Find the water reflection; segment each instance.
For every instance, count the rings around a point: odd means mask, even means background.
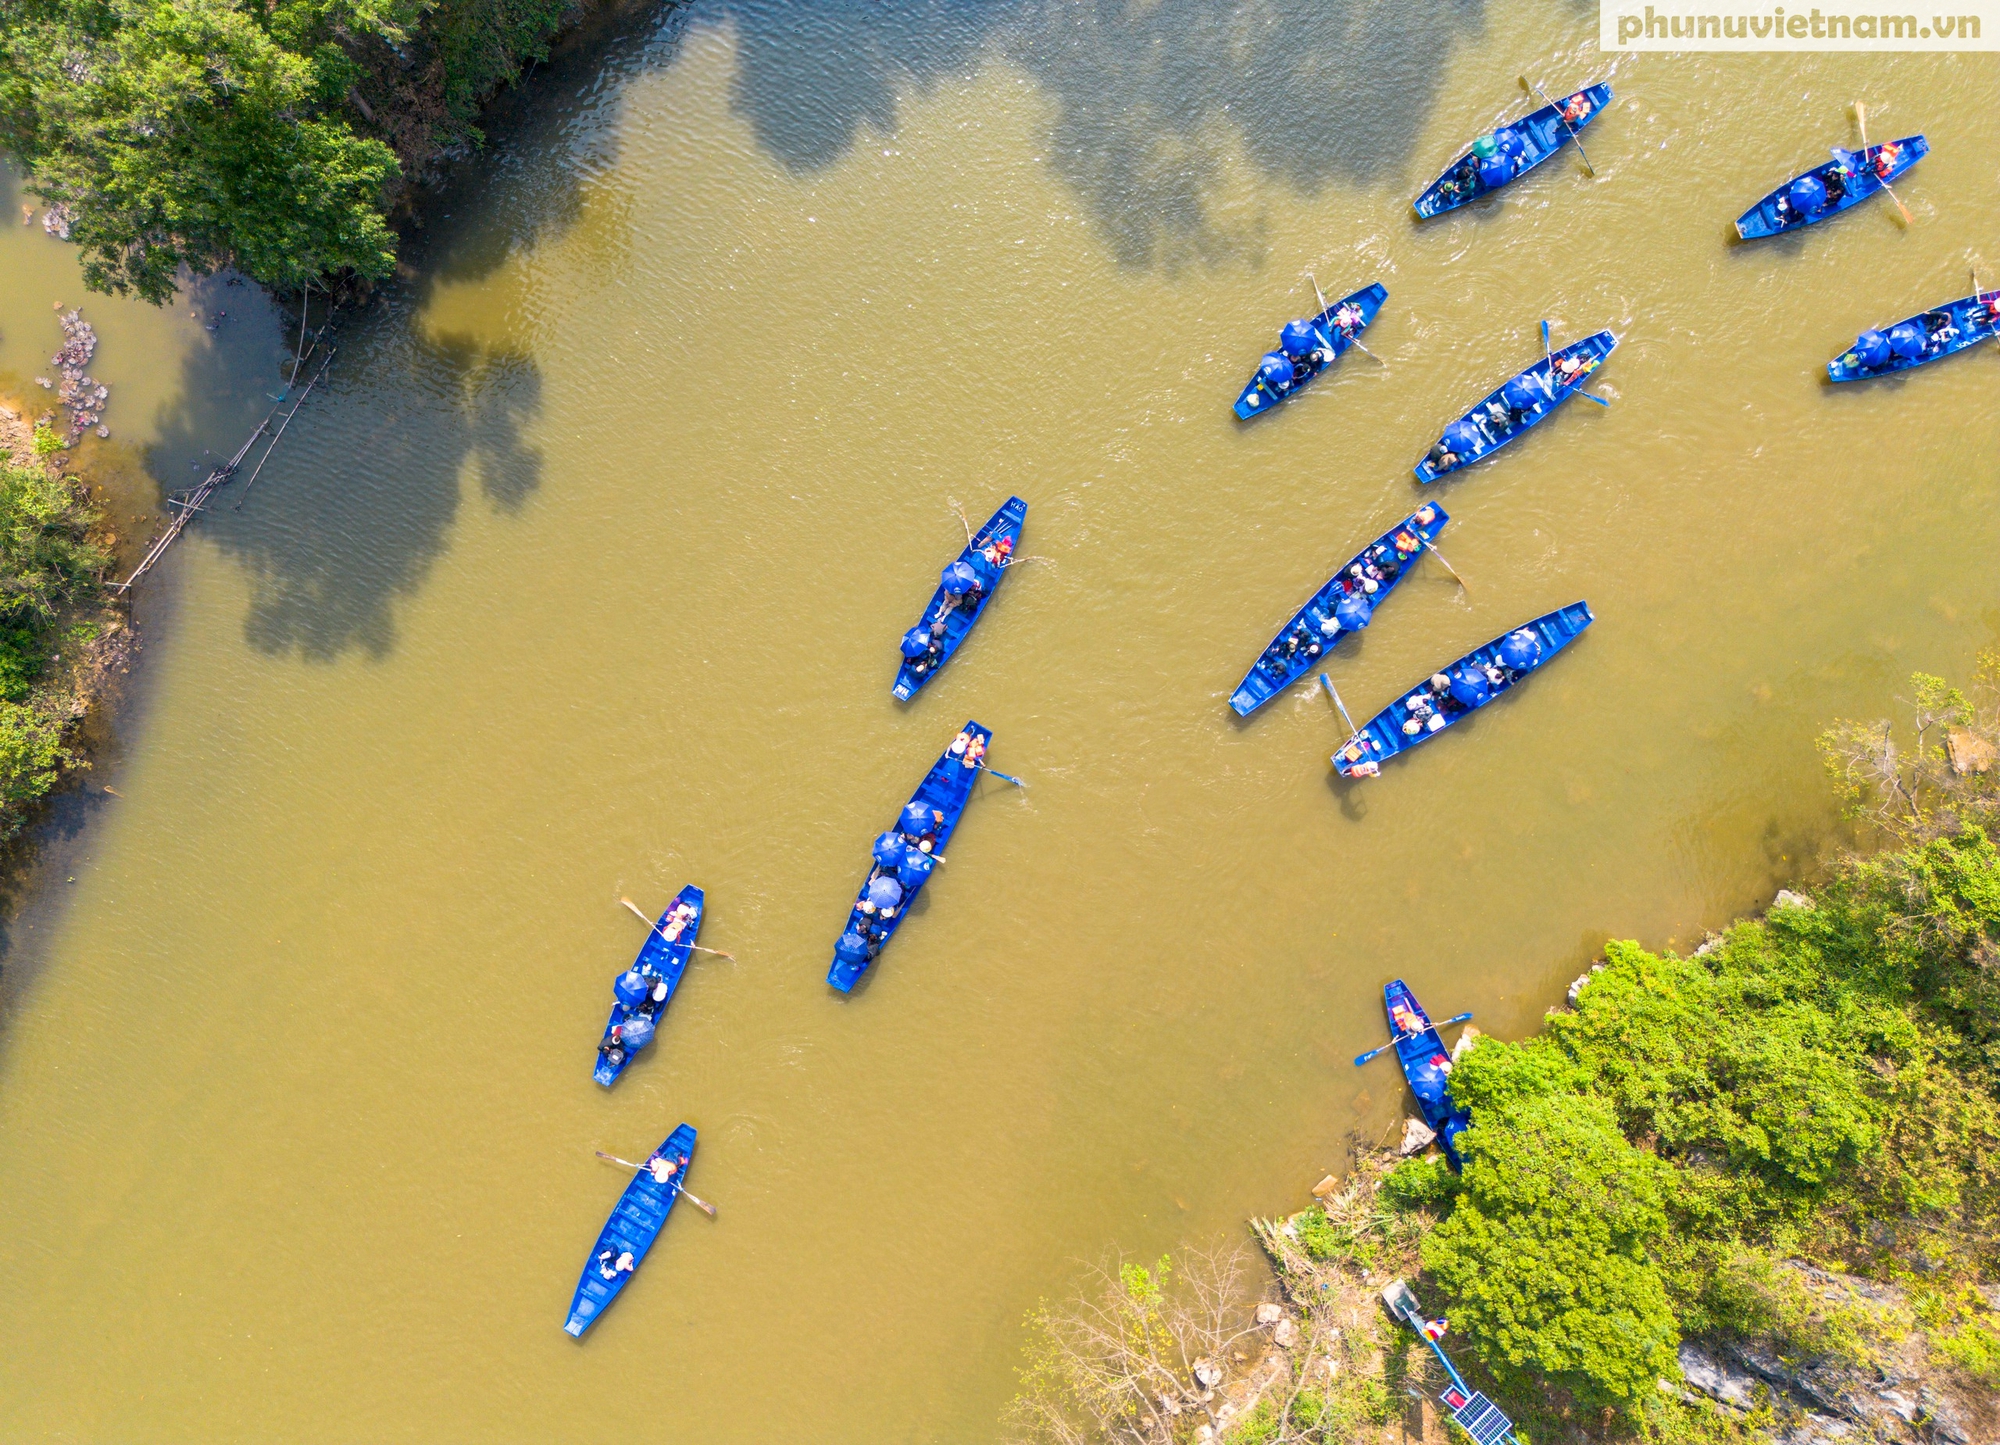
[[[542,373],[528,351],[459,335],[427,335],[398,304],[350,333],[325,384],[333,394],[301,411],[276,456],[240,512],[223,513],[210,535],[250,573],[254,586],[244,636],[258,650],[326,662],[352,649],[383,657],[396,645],[396,601],[417,591],[443,548],[460,504],[463,478],[471,475],[492,505],[516,511],[540,482],[543,455],[525,438],[542,406]],[[323,465],[328,454],[342,457],[339,469]]]
[[[995,3],[941,0],[891,5],[854,0],[802,9],[776,0],[719,0],[695,12],[733,25],[739,38],[735,103],[768,153],[795,173],[828,167],[848,153],[863,125],[882,135],[895,130],[898,92],[925,89],[972,68],[991,49],[1032,75],[1057,107],[1047,160],[1081,196],[1120,263],[1132,267],[1219,262],[1257,247],[1254,223],[1223,221],[1216,201],[1229,152],[1239,149],[1262,174],[1308,193],[1331,181],[1370,186],[1398,176],[1436,98],[1451,43],[1483,30],[1483,0],[1452,0],[1420,6],[1369,0],[1330,5],[1310,0],[1191,0]]]

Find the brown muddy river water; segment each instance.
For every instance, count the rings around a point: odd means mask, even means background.
[[[1811,740],[1834,715],[1878,713],[1912,668],[1960,675],[2000,631],[2000,353],[1987,347],[1894,381],[1831,390],[1821,369],[1860,329],[1962,294],[1976,253],[2000,275],[2000,63],[1992,56],[1598,57],[1594,6],[1270,4],[783,6],[740,0],[652,16],[548,69],[432,221],[385,304],[344,324],[339,360],[243,508],[202,517],[141,602],[150,643],[118,740],[8,932],[0,1062],[0,1415],[14,1440],[672,1441],[959,1442],[994,1438],[1029,1308],[1114,1244],[1147,1256],[1285,1208],[1403,1107],[1391,1063],[1349,1063],[1384,1036],[1379,986],[1392,975],[1503,1037],[1527,1032],[1609,934],[1683,946],[1793,877],[1834,826]],[[1302,687],[1240,724],[1225,699],[1274,628],[1345,558],[1419,500],[1408,470],[1451,417],[1539,353],[1541,317],[1566,341],[1608,325],[1622,337],[1600,391],[1435,493],[1467,595],[1429,561],[1332,670],[1357,714],[1515,622],[1586,597],[1598,623],[1530,686],[1361,785],[1335,785],[1328,699]],[[193,481],[203,448],[229,453],[282,385],[283,320],[248,289],[210,281],[168,313],[92,299],[116,457],[152,450],[118,505]],[[992,761],[1032,787],[984,782],[919,909],[851,999],[823,979],[871,840],[966,717],[996,729]],[[1619,98],[1585,134],[1596,180],[1567,152],[1499,200],[1417,227],[1407,202],[1471,136],[1524,109],[1522,70],[1554,90],[1609,77]],[[678,1210],[635,1282],[580,1345],[560,1329],[582,1259],[626,1178],[592,1153],[640,1154],[685,1118],[701,1130],[692,1181],[721,1217]],[[1019,491],[1030,553],[960,656],[912,706],[890,699],[896,644],[962,539],[948,497],[980,516]],[[608,1094],[589,1079],[612,979],[643,939],[620,894],[658,908],[687,881],[709,891],[703,941],[738,956],[694,963],[656,1044]],[[1796,239],[1732,246],[1729,219],[1852,134],[1856,98],[1877,137],[1926,132],[1934,150],[1900,188],[1915,225],[1878,200]],[[1239,427],[1228,405],[1283,320],[1310,310],[1309,267],[1332,292],[1383,280],[1391,297],[1367,344],[1276,417]],[[70,251],[19,220],[10,181],[0,260],[0,377],[16,395],[57,345],[52,302],[85,302]]]

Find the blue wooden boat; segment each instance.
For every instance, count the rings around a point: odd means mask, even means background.
[[[652,1154],[625,1189],[586,1261],[564,1328],[570,1336],[579,1338],[623,1288],[658,1236],[682,1188],[696,1140],[696,1129],[682,1122]],[[656,1178],[651,1166],[655,1160],[670,1160],[675,1168],[665,1183]]]
[[[1560,348],[1507,381],[1457,421],[1446,427],[1439,441],[1413,470],[1420,482],[1429,483],[1481,459],[1544,420],[1582,387],[1618,344],[1613,332],[1604,330]]]
[[[597,1055],[593,1076],[600,1085],[609,1086],[620,1076],[633,1054],[650,1043],[685,970],[698,934],[704,907],[704,890],[689,884],[681,890],[650,931],[631,968],[613,980],[614,1002]]]
[[[1735,223],[1740,239],[1754,239],[1797,230],[1839,214],[1882,190],[1885,184],[1892,183],[1929,152],[1925,136],[1917,135],[1854,151],[1833,148],[1832,160],[1787,181],[1740,216]]]
[[[1912,368],[1968,348],[2000,334],[2000,291],[1978,293],[1910,317],[1885,329],[1865,331],[1845,354],[1827,363],[1830,381],[1841,382],[1877,377]]]
[[[1344,778],[1376,777],[1384,760],[1411,748],[1501,696],[1560,651],[1595,619],[1586,602],[1581,601],[1535,619],[1472,651],[1385,708],[1357,732],[1333,755],[1333,765]]]
[[[1015,557],[1028,506],[1019,496],[1009,498],[972,537],[957,559],[944,569],[941,582],[918,624],[904,635],[901,660],[892,693],[899,700],[907,701],[941,670],[975,625]]]
[[[878,836],[872,854],[873,864],[852,908],[827,977],[830,986],[849,993],[902,922],[935,866],[931,854],[942,855],[970,796],[982,759],[990,745],[992,731],[970,719],[920,784],[888,832]]]
[[[1426,1012],[1402,980],[1396,979],[1384,987],[1385,1007],[1400,1063],[1427,1125],[1433,1130],[1453,1171],[1459,1170],[1462,1163],[1456,1147],[1456,1139],[1470,1124],[1469,1114],[1452,1100],[1447,1085],[1451,1064],[1450,1054]]]
[[[1321,662],[1342,637],[1368,625],[1373,612],[1407,574],[1449,519],[1441,507],[1428,503],[1347,562],[1285,625],[1246,675],[1229,701],[1237,715],[1246,717]]]
[[[1243,421],[1271,410],[1277,403],[1296,394],[1354,345],[1355,338],[1375,319],[1388,293],[1380,283],[1374,283],[1341,299],[1313,317],[1288,323],[1281,332],[1279,349],[1267,354],[1235,403],[1234,414]]]
[[[1573,133],[1594,119],[1608,106],[1613,94],[1608,84],[1596,84],[1574,93],[1482,136],[1415,200],[1413,206],[1418,218],[1430,218],[1465,204],[1520,177],[1570,143]]]

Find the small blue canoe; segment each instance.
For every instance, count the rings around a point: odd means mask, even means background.
[[[614,1002],[598,1052],[592,1075],[600,1085],[609,1086],[619,1077],[635,1052],[650,1043],[685,970],[698,935],[704,907],[703,889],[690,885],[683,888],[650,931],[631,969],[613,979]]]
[[[1385,1006],[1399,1061],[1427,1125],[1434,1131],[1452,1170],[1458,1171],[1462,1164],[1454,1141],[1470,1124],[1468,1111],[1456,1105],[1448,1092],[1447,1079],[1451,1066],[1450,1054],[1426,1012],[1402,980],[1396,979],[1384,987]]]
[[[1314,317],[1288,323],[1281,333],[1279,349],[1267,354],[1233,406],[1236,417],[1246,420],[1269,411],[1278,403],[1296,394],[1354,345],[1356,337],[1375,319],[1388,293],[1380,283],[1375,283],[1341,299]]]
[[[1586,602],[1580,601],[1522,625],[1457,660],[1376,715],[1333,755],[1332,763],[1339,774],[1347,778],[1376,777],[1384,760],[1409,749],[1498,698],[1560,651],[1595,619]]]
[[[1828,363],[1829,378],[1834,382],[1868,379],[1914,368],[2000,335],[2000,290],[1963,298],[1906,319],[1885,329],[1864,331],[1850,350]]]
[[[1317,665],[1342,637],[1368,625],[1374,611],[1407,574],[1449,519],[1441,507],[1428,503],[1354,557],[1308,600],[1271,642],[1229,700],[1238,716],[1248,716]]]
[[[1615,348],[1618,340],[1610,330],[1604,330],[1558,349],[1505,383],[1457,421],[1446,427],[1440,439],[1413,471],[1420,482],[1429,483],[1481,459],[1520,436],[1555,412],[1558,407],[1576,393]]]
[[[1597,83],[1484,135],[1415,200],[1413,206],[1418,218],[1427,219],[1463,205],[1522,176],[1570,143],[1573,133],[1597,117],[1610,103],[1613,94],[1609,85]]]
[[[1026,503],[1017,496],[1011,498],[975,533],[957,559],[943,570],[941,582],[919,622],[905,634],[901,648],[902,658],[892,692],[897,699],[907,701],[941,670],[975,625],[1014,558],[1025,519]]]
[[[1801,229],[1839,214],[1882,190],[1886,183],[1892,183],[1929,152],[1925,136],[1918,135],[1853,152],[1834,147],[1832,160],[1787,181],[1738,218],[1735,224],[1740,239],[1755,239]]]
[[[682,1122],[647,1160],[623,1193],[600,1234],[583,1269],[564,1328],[571,1337],[580,1337],[625,1285],[654,1242],[681,1191],[696,1140],[696,1129]],[[650,1167],[655,1159],[671,1160],[676,1168],[664,1184],[656,1179]]]
[[[992,736],[991,730],[970,719],[920,784],[888,832],[877,837],[872,854],[872,865],[836,947],[827,982],[838,991],[849,993],[902,922],[935,867],[933,854],[942,855],[970,796]]]

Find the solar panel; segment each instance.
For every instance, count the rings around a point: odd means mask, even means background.
[[[1478,1445],[1498,1445],[1509,1438],[1513,1427],[1510,1419],[1481,1394],[1475,1392],[1453,1411],[1451,1418],[1464,1429]]]

